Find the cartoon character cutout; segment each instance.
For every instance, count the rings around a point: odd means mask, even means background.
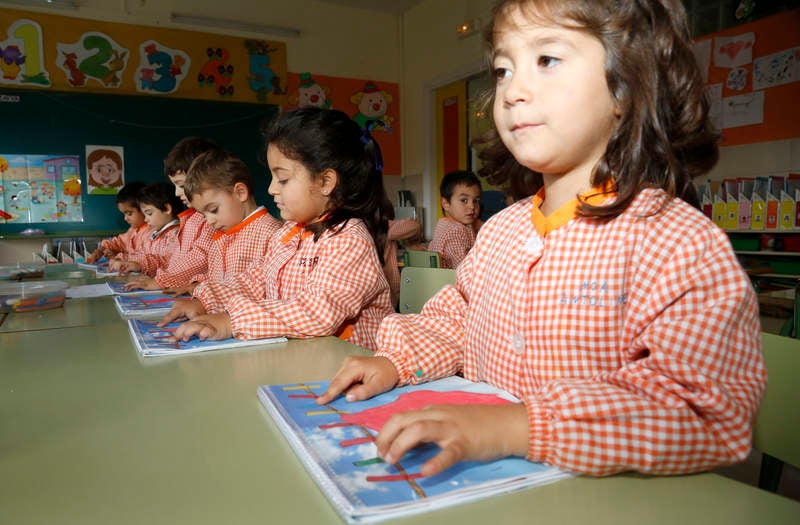
[[[387,92],[378,88],[375,83],[367,81],[363,90],[351,96],[350,101],[358,107],[358,113],[352,118],[362,129],[366,128],[368,120],[372,122],[372,131],[380,130],[391,132],[391,125],[394,119],[387,114],[389,105],[393,100],[392,96]]]
[[[83,33],[75,43],[57,43],[58,56],[55,63],[66,75],[68,84],[74,87],[84,87],[91,80],[105,88],[119,88],[121,77],[127,66],[129,54],[129,50],[121,46],[111,37],[103,33],[93,31]]]
[[[309,107],[316,107],[328,109],[332,109],[331,99],[329,97],[330,89],[326,86],[322,86],[313,79],[310,72],[305,72],[300,74],[300,83],[296,93],[291,94],[288,101],[290,105],[300,108]]]
[[[45,66],[44,59],[44,49],[41,26],[35,21],[23,18],[15,21],[9,26],[6,33],[8,38],[0,42],[0,84],[51,86],[50,76]]]
[[[184,51],[168,48],[153,40],[149,40],[141,43],[139,47],[140,63],[136,75],[136,89],[140,92],[154,94],[167,94],[175,92],[186,77],[191,65],[191,58]]]
[[[103,147],[87,146],[87,176],[90,195],[115,195],[124,183],[124,167],[122,155],[118,150],[122,148],[109,148]]]
[[[201,87],[209,87],[214,88],[221,97],[231,97],[234,92],[234,87],[231,83],[233,78],[234,68],[233,64],[228,63],[230,55],[229,51],[225,48],[214,48],[210,47],[205,51],[209,59],[203,66],[198,74],[198,82]]]

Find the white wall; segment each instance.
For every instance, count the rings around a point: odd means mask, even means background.
[[[800,138],[793,139],[758,143],[720,148],[720,160],[707,177],[712,180],[721,180],[725,178],[783,175],[790,173],[800,173]],[[800,136],[800,123],[797,130]]]

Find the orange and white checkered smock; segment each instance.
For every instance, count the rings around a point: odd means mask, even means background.
[[[447,217],[443,217],[438,221],[431,240],[428,246],[428,250],[438,252],[441,259],[441,267],[455,269],[464,259],[474,244],[476,237],[474,229],[470,225],[465,225],[453,219]]]
[[[391,297],[393,306],[397,307],[399,300],[400,278],[400,271],[398,265],[398,241],[408,239],[420,238],[421,232],[421,227],[420,223],[413,219],[407,218],[408,219],[389,220],[386,242],[383,255],[384,257],[384,272],[390,287]]]
[[[141,251],[126,256],[126,260],[137,262],[141,265],[140,273],[152,277],[159,267],[163,267],[169,264],[170,259],[177,250],[179,241],[178,240],[179,225],[178,221],[172,221],[156,232],[150,228],[150,238]]]
[[[420,315],[393,315],[384,320],[379,333],[379,354],[388,357],[397,367],[402,385],[463,373],[468,380],[485,381],[509,391],[526,403],[530,430],[527,458],[577,472],[603,476],[628,469],[660,475],[697,471],[745,459],[751,447],[751,425],[765,386],[765,370],[760,348],[760,329],[755,292],[735,257],[725,233],[695,209],[679,199],[669,201],[661,212],[655,213],[666,197],[662,190],[643,190],[620,217],[604,222],[575,217],[575,201],[545,219],[539,210],[539,196],[522,200],[493,217],[482,228],[475,245],[458,270],[457,285],[445,287],[425,305]]]
[[[126,232],[109,239],[104,239],[100,244],[101,248],[109,249],[115,252],[114,258],[120,259],[124,259],[127,254],[140,253],[149,241],[153,231],[147,223],[144,223],[138,227],[130,226]]]
[[[380,264],[374,242],[362,221],[351,218],[344,226],[324,231],[315,243],[311,233],[302,229],[296,222],[288,221],[274,236],[261,264],[252,265],[243,273],[234,276],[223,282],[209,281],[200,284],[193,292],[209,313],[225,311],[229,314],[234,336],[240,339],[249,339],[280,336],[299,338],[336,335],[364,348],[374,350],[377,331],[382,319],[393,311],[390,301],[389,287]]]
[[[208,253],[213,242],[214,229],[206,221],[203,215],[192,208],[189,208],[178,215],[181,226],[178,236],[179,240],[178,251],[172,256],[167,267],[159,267],[155,274],[154,279],[162,288],[179,287],[189,284],[193,276],[206,273],[208,268]]]
[[[192,278],[191,282],[202,282],[208,280],[214,280],[221,281],[233,275],[244,271],[253,263],[261,260],[267,249],[270,240],[283,224],[271,215],[262,205],[237,225],[225,231],[217,231],[213,237],[213,242],[208,255],[208,273],[198,275]]]

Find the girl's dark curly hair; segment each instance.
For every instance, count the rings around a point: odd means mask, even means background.
[[[618,196],[610,206],[593,206],[581,201],[578,211],[581,215],[600,219],[616,217],[625,210],[639,192],[646,187],[662,188],[671,197],[679,197],[698,207],[699,202],[692,179],[709,171],[718,159],[718,135],[708,120],[709,105],[705,95],[702,77],[693,54],[685,10],[679,0],[503,0],[495,6],[491,23],[484,35],[491,57],[495,31],[508,28],[510,14],[518,10],[532,21],[554,23],[583,31],[597,38],[606,50],[605,72],[609,89],[621,112],[619,122],[592,177],[592,187],[603,187],[609,182]],[[483,147],[479,157],[485,162],[480,174],[496,185],[504,187],[516,198],[533,194],[542,186],[541,175],[517,163],[493,129],[478,141]]]
[[[327,213],[320,221],[308,226],[315,234],[315,240],[323,230],[344,226],[349,219],[362,219],[373,238],[379,258],[382,264],[388,224],[386,205],[387,200],[376,150],[378,147],[374,140],[342,111],[308,107],[280,114],[265,133],[266,144],[275,146],[287,157],[300,163],[315,177],[330,168],[337,173],[337,185],[331,193]]]

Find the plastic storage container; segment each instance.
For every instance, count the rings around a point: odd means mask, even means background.
[[[20,280],[30,278],[40,278],[44,276],[45,264],[17,264],[15,265],[6,265],[0,266],[0,280]]]
[[[44,310],[61,307],[65,300],[68,283],[61,281],[34,281],[30,282],[0,282],[0,313],[15,312],[27,312]]]

